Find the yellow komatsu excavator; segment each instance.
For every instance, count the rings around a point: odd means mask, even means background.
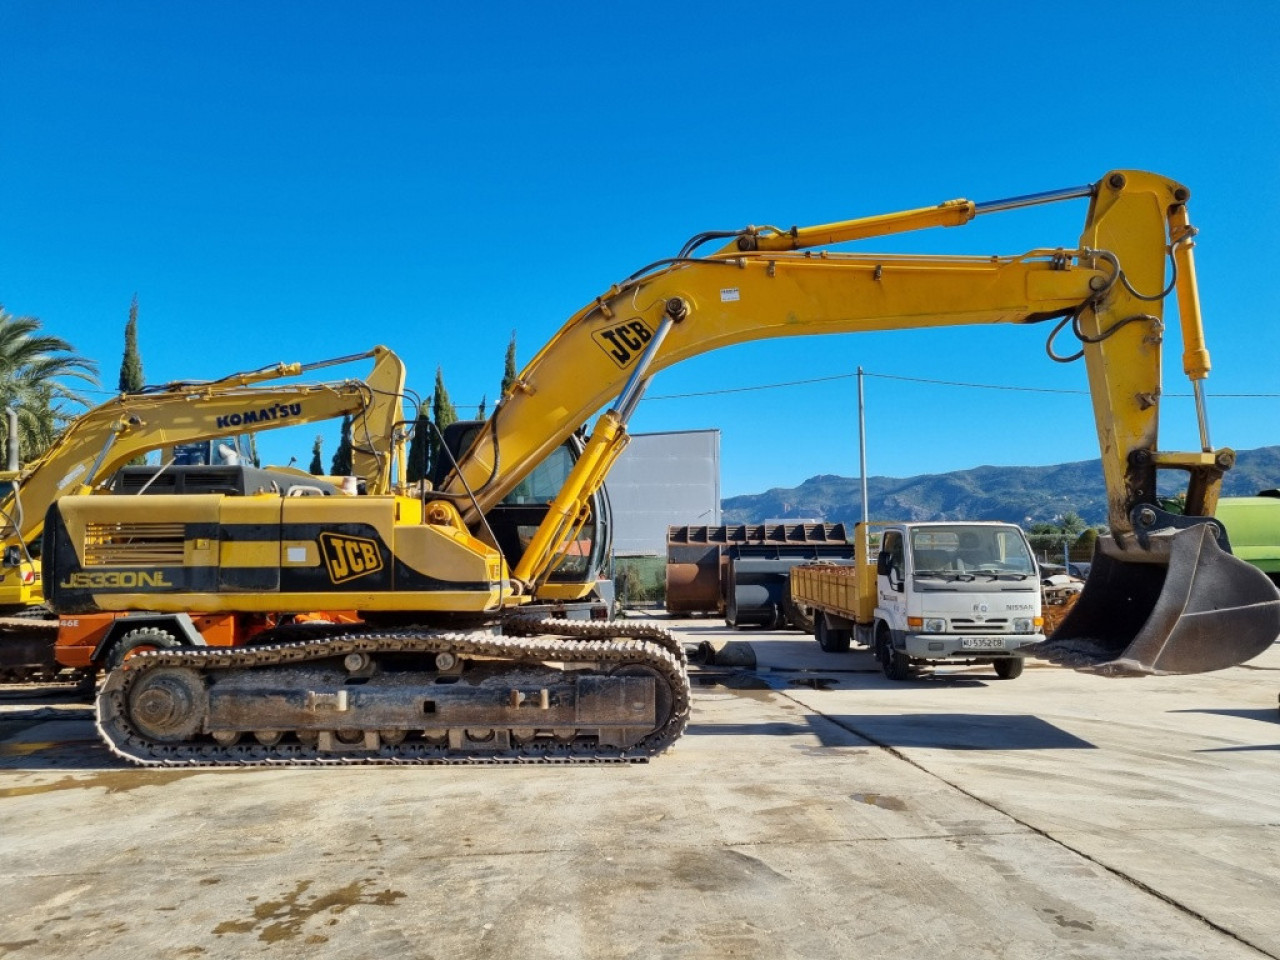
[[[200,476],[203,487],[228,484],[228,469],[194,470],[174,461],[173,451],[203,441],[233,440],[243,434],[351,416],[353,474],[373,493],[389,493],[397,450],[402,449],[404,366],[393,352],[380,347],[370,352],[307,364],[282,364],[208,381],[178,381],[113,398],[76,418],[41,457],[21,470],[15,462],[0,478],[9,488],[0,505],[0,675],[7,682],[55,679],[60,671],[52,656],[57,624],[44,606],[42,567],[38,549],[47,509],[59,496],[104,491],[122,468],[142,454],[160,449],[168,459],[157,468],[129,468],[141,485],[158,490],[187,476]],[[238,470],[234,479],[295,492],[317,488],[315,477],[295,471],[266,473]],[[365,378],[326,382],[278,383],[316,370],[370,359],[374,365]]]
[[[626,441],[626,424],[651,378],[666,366],[719,347],[768,337],[973,324],[1049,324],[1049,347],[1069,327],[1087,367],[1109,499],[1110,536],[1101,539],[1093,574],[1072,616],[1035,654],[1112,676],[1193,672],[1223,668],[1255,656],[1280,634],[1280,594],[1262,574],[1231,556],[1225,529],[1211,517],[1232,451],[1210,446],[1201,386],[1209,371],[1196,290],[1186,187],[1141,171],[1115,171],[1084,187],[989,203],[953,201],[934,207],[805,228],[754,227],[693,237],[678,253],[610,288],[572,317],[522,372],[488,420],[459,444],[456,464],[425,495],[292,499],[279,496],[63,497],[49,512],[44,544],[49,596],[57,610],[244,611],[355,608],[365,623],[301,640],[284,635],[235,652],[190,647],[138,655],[110,675],[98,695],[99,730],[115,752],[140,764],[424,762],[646,758],[670,745],[687,723],[690,692],[681,650],[666,632],[611,623],[580,624],[512,616],[538,600],[568,600],[592,589],[590,564],[574,568],[599,517],[592,500]],[[930,227],[957,226],[1004,209],[1071,199],[1089,200],[1080,245],[1037,249],[1012,257],[900,256],[831,251],[833,245]],[[1164,301],[1173,294],[1179,303],[1184,367],[1197,396],[1202,449],[1176,454],[1158,448]],[[1157,475],[1174,470],[1187,476],[1187,511],[1176,518],[1157,508]],[[570,470],[551,467],[580,424],[612,399]],[[513,499],[532,512],[499,530],[491,519]]]

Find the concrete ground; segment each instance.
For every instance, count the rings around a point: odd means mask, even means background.
[[[693,722],[673,751],[648,764],[621,767],[361,768],[308,770],[156,771],[124,767],[97,742],[89,709],[65,696],[32,701],[0,696],[0,958],[192,957],[637,958],[1280,958],[1280,647],[1243,667],[1201,677],[1108,680],[1032,664],[1018,680],[999,681],[988,668],[956,668],[901,685],[884,680],[867,653],[824,654],[802,634],[726,630],[716,620],[670,622],[685,639],[750,641],[756,670],[709,669],[695,679]]]

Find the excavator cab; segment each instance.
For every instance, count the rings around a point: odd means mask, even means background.
[[[495,543],[512,568],[519,563],[536,532],[547,516],[550,503],[564,485],[566,478],[581,454],[584,445],[575,433],[553,451],[497,504],[485,513],[485,523]],[[572,599],[571,595],[589,585],[594,588],[607,565],[612,545],[612,515],[608,498],[603,487],[592,494],[589,519],[578,533],[564,546],[541,586],[538,594],[549,599]],[[438,458],[431,480],[437,489],[443,486],[453,463],[462,458],[484,425],[484,421],[458,421],[443,428],[442,435],[448,455]]]
[[[171,463],[176,466],[191,465],[226,465],[233,466],[243,463],[249,464],[254,462],[250,435],[246,434],[239,436],[230,436],[183,443],[161,449],[161,463]]]

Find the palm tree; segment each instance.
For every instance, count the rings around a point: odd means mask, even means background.
[[[92,386],[97,386],[96,366],[92,361],[75,354],[72,345],[61,338],[40,333],[41,323],[36,317],[10,315],[0,304],[0,407],[14,407],[19,417],[19,447],[23,463],[33,461],[52,443],[65,423],[75,415],[66,404],[91,405],[89,401],[59,381],[67,379],[82,381]],[[0,463],[7,462],[8,437],[0,435],[0,449],[5,453]]]

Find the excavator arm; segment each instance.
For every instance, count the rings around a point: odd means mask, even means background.
[[[0,506],[0,540],[6,552],[4,578],[0,583],[0,607],[14,602],[10,579],[20,578],[21,568],[30,565],[25,546],[40,535],[48,506],[60,496],[91,491],[140,454],[177,444],[351,416],[353,472],[366,480],[370,492],[384,493],[390,491],[397,427],[403,420],[404,365],[392,351],[380,346],[366,353],[307,364],[280,364],[211,381],[180,381],[120,396],[90,410],[72,422],[55,443],[41,458],[10,478],[12,490]],[[363,380],[282,384],[271,382],[362,359],[373,359],[373,368]]]
[[[1185,186],[1140,171],[1117,171],[1086,187],[984,204],[955,200],[932,208],[805,228],[755,228],[696,237],[677,255],[616,285],[575,314],[520,374],[439,494],[457,504],[471,528],[579,424],[616,397],[595,426],[585,452],[513,573],[534,590],[583,524],[586,504],[627,442],[626,424],[651,377],[667,366],[723,346],[771,337],[996,323],[1033,324],[1056,321],[1048,346],[1055,359],[1085,358],[1108,497],[1110,536],[1102,539],[1103,570],[1041,656],[1108,673],[1195,672],[1233,664],[1257,654],[1280,633],[1280,597],[1266,579],[1230,556],[1221,524],[1207,523],[1234,452],[1210,447],[1201,387],[1209,369],[1196,290]],[[892,256],[835,252],[818,247],[929,227],[958,226],[978,216],[1028,205],[1084,197],[1091,201],[1078,248],[1036,249],[1015,257]],[[1186,372],[1196,394],[1202,449],[1185,454],[1158,448],[1164,300],[1177,291]],[[1164,469],[1188,473],[1186,517],[1171,518],[1156,507],[1156,474]],[[1054,355],[1054,339],[1069,325],[1080,347],[1072,358]],[[714,238],[731,240],[713,254],[696,255],[697,248]],[[1165,280],[1168,260],[1174,264],[1172,283]]]
[[[572,431],[612,399],[621,397],[614,409],[633,407],[649,378],[667,366],[720,347],[766,338],[969,324],[1024,323],[1063,315],[1085,303],[1108,278],[1108,269],[1061,250],[1036,250],[1018,257],[904,257],[808,252],[731,252],[703,258],[682,258],[608,292],[577,313],[524,369],[460,464],[462,479],[453,474],[441,492],[460,497],[468,487],[476,496],[468,520],[495,504]]]

